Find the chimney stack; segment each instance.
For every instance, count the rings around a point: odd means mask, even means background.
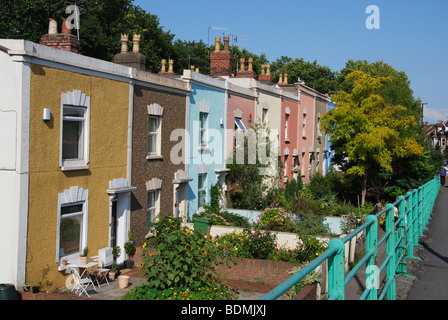
[[[210,58],[210,75],[213,77],[226,76],[230,76],[232,73],[232,62],[233,56],[229,48],[229,37],[224,37],[224,50],[220,50],[221,41],[221,37],[215,37],[215,51],[211,53]]]
[[[258,77],[258,81],[268,84],[272,84],[272,76],[270,72],[271,65],[262,65],[262,72],[260,76]],[[266,74],[265,71],[265,66],[266,68]]]
[[[253,59],[251,56],[248,60],[248,67],[246,71],[245,68],[245,59],[243,58],[240,59],[241,64],[240,69],[237,74],[236,77],[254,78],[255,80],[256,76],[255,73],[253,70]]]
[[[134,34],[132,39],[133,43],[133,51],[131,52],[128,51],[128,44],[129,38],[127,34],[123,34],[125,35],[121,35],[121,53],[115,55],[114,60],[115,63],[142,70],[146,70],[146,59],[144,55],[140,51],[140,44],[141,36],[138,34]]]
[[[167,60],[166,59],[162,59],[162,66],[161,71],[157,74],[165,76],[174,76],[175,74],[173,70],[174,62],[174,60],[173,59],[169,59],[168,62],[168,71],[166,71],[166,64]]]
[[[40,40],[40,44],[50,47],[70,52],[79,53],[80,43],[76,36],[71,34],[71,29],[67,25],[67,21],[63,18],[62,28],[62,32],[58,34],[58,28],[56,19],[49,18],[49,23],[48,34],[42,36]]]

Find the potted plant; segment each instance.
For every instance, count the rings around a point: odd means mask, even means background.
[[[117,268],[115,260],[112,264],[111,270],[109,271],[108,275],[110,280],[114,280],[117,272]]]
[[[127,242],[124,244],[124,248],[127,255],[128,255],[128,259],[124,261],[125,265],[125,268],[129,269],[133,268],[134,262],[132,259],[136,251],[136,248],[133,242]]]
[[[81,265],[86,265],[87,263],[87,259],[88,249],[86,246],[83,250],[81,255],[80,258]]]
[[[121,254],[121,248],[118,246],[114,246],[112,249],[113,261],[111,269],[109,272],[109,279],[114,280],[116,276],[117,271],[117,267],[116,260]]]

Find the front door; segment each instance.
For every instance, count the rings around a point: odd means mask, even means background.
[[[112,200],[111,215],[111,228],[110,243],[110,247],[114,247],[117,246],[117,236],[118,228],[117,209],[118,203],[117,199],[113,199],[115,200]]]

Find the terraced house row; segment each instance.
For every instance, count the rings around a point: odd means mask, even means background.
[[[161,211],[191,221],[192,217],[210,198],[210,187],[217,183],[225,187],[226,163],[233,155],[236,131],[245,131],[257,124],[270,128],[278,140],[278,153],[283,163],[281,183],[300,174],[306,183],[314,172],[326,172],[330,154],[325,135],[319,128],[319,119],[326,111],[330,102],[328,97],[302,84],[273,83],[268,66],[264,66],[262,74],[257,77],[252,69],[252,61],[241,61],[240,71],[235,75],[231,75],[232,59],[228,39],[224,37],[224,50],[220,49],[220,38],[216,38],[217,50],[210,55],[211,75],[205,75],[186,69],[180,77],[172,72],[172,61],[165,61],[159,75],[145,71],[145,58],[139,51],[139,36],[134,34],[132,51],[127,47],[128,37],[122,36],[122,51],[115,56],[114,63],[81,55],[77,38],[69,33],[53,32],[43,36],[40,44],[22,40],[0,39],[0,129],[1,133],[0,156],[0,256],[0,283],[14,283],[18,289],[25,283],[38,283],[43,276],[56,288],[63,287],[68,276],[60,261],[78,259],[83,249],[88,246],[89,255],[96,255],[101,248],[117,246],[122,248],[118,263],[126,259],[123,247],[131,231],[137,246],[151,236],[151,223]]]

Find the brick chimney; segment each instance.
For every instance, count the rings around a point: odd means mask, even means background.
[[[229,49],[229,37],[224,37],[224,48],[221,52],[221,38],[216,36],[215,41],[215,50],[210,56],[210,64],[211,62],[210,71],[210,75],[213,77],[226,76],[230,76],[232,73],[232,62],[233,56]]]
[[[254,78],[255,80],[256,76],[255,73],[253,70],[253,58],[249,58],[248,61],[248,66],[246,71],[245,66],[245,58],[241,58],[240,61],[240,69],[237,74],[237,77]]]
[[[121,37],[121,52],[115,55],[114,60],[115,63],[142,70],[146,70],[146,59],[144,55],[139,52],[140,46],[141,35],[137,34],[133,34],[133,48],[132,52],[128,52],[128,42],[129,38],[127,34],[123,34]]]
[[[40,40],[40,44],[51,47],[66,51],[74,52],[75,53],[79,53],[80,43],[76,36],[71,34],[71,29],[67,25],[67,21],[63,18],[62,28],[62,32],[58,33],[57,21],[50,18],[49,23],[48,34],[42,36]]]
[[[261,67],[262,71],[260,76],[259,74],[258,81],[268,84],[272,84],[272,76],[270,72],[271,65],[262,65]],[[266,68],[266,72],[265,70]]]

